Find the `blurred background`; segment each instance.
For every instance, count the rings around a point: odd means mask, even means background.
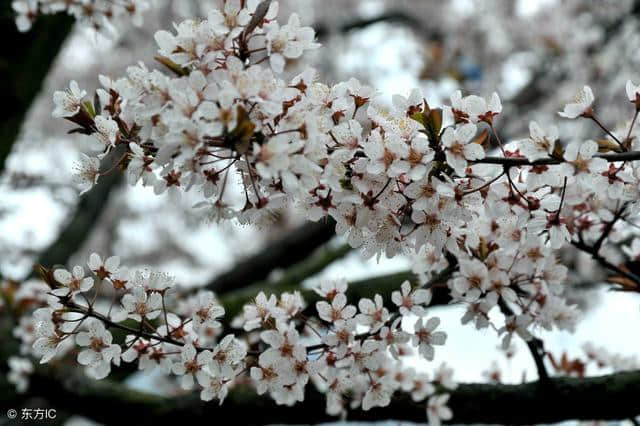
[[[331,224],[305,225],[294,209],[279,212],[267,227],[242,226],[236,223],[211,223],[192,207],[197,197],[189,194],[177,200],[155,195],[150,188],[126,186],[115,174],[81,199],[70,178],[74,163],[88,146],[89,138],[66,134],[70,127],[65,122],[51,118],[53,92],[66,87],[72,78],[91,95],[98,84],[97,75],[120,76],[127,66],[142,60],[152,69],[156,47],[152,34],[186,17],[205,16],[216,1],[153,1],[140,29],[123,22],[116,37],[106,38],[85,27],[72,25],[65,16],[42,21],[27,35],[16,35],[5,12],[2,31],[9,35],[7,54],[0,65],[8,91],[19,90],[23,77],[42,82],[31,104],[28,99],[5,103],[14,118],[3,123],[0,177],[0,278],[20,281],[32,274],[34,264],[85,264],[89,252],[120,256],[128,267],[146,266],[170,273],[184,286],[200,286],[224,278],[245,286],[247,280],[278,279],[292,266],[324,252],[332,259],[301,277],[308,286],[322,279],[343,277],[353,280],[406,272],[412,267],[408,258],[365,260],[333,236]],[[588,122],[560,120],[556,113],[586,83],[593,88],[599,118],[611,128],[626,128],[631,117],[623,89],[627,78],[640,83],[640,2],[629,0],[388,0],[280,0],[280,18],[296,11],[304,24],[315,27],[321,47],[287,69],[291,76],[308,64],[318,69],[323,80],[330,84],[354,77],[380,90],[380,97],[390,103],[392,94],[408,95],[412,88],[421,87],[430,105],[445,105],[455,90],[487,96],[497,90],[503,102],[503,112],[495,123],[504,141],[527,137],[529,120],[558,125],[562,141],[598,135]],[[548,350],[559,359],[564,352],[570,357],[585,356],[581,346],[589,342],[619,355],[618,370],[639,365],[640,338],[629,339],[627,324],[640,321],[638,296],[610,292],[598,282],[604,276],[586,256],[567,254],[566,263],[573,266],[571,299],[582,307],[584,319],[574,334],[559,332],[541,334]],[[516,382],[537,377],[534,366],[523,344],[513,355],[500,352],[497,334],[461,325],[462,305],[433,308],[450,336],[446,346],[436,352],[435,365],[445,362],[455,368],[455,379],[467,382],[493,380]],[[285,259],[248,275],[233,276],[234,266],[276,248]],[[131,386],[161,389],[150,379],[130,378]],[[30,54],[34,62],[20,62]],[[50,36],[37,38],[38,30]],[[13,60],[21,64],[16,71]]]

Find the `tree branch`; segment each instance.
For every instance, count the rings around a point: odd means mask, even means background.
[[[557,158],[549,157],[534,161],[531,161],[524,157],[496,157],[489,156],[472,162],[477,163],[502,165],[508,167],[524,166],[547,165],[561,164],[565,161]],[[597,158],[602,158],[610,162],[633,161],[640,160],[640,151],[629,151],[620,153],[597,154],[593,156]]]
[[[362,29],[375,24],[383,22],[388,23],[398,23],[406,25],[419,31],[425,31],[424,22],[414,16],[404,12],[403,10],[390,10],[377,16],[366,18],[359,18],[344,22],[336,27],[332,23],[321,22],[312,24],[319,39],[327,38],[333,32],[340,34],[345,34],[351,31]],[[441,36],[431,30],[429,36],[436,38]]]
[[[227,418],[244,425],[281,424],[309,424],[335,420],[324,413],[324,396],[308,385],[304,402],[289,407],[277,406],[270,398],[258,396],[242,385],[233,390],[222,405],[199,401],[195,394],[172,397],[162,397],[139,392],[108,381],[91,381],[73,374],[53,376],[38,370],[32,377],[28,396],[16,395],[4,378],[0,378],[0,391],[8,408],[20,408],[27,398],[43,397],[55,408],[72,414],[83,415],[102,423],[156,424],[160,421],[167,423],[195,424],[214,418]],[[521,425],[558,422],[565,420],[603,420],[626,419],[640,415],[640,406],[637,402],[637,396],[640,391],[640,370],[588,378],[552,378],[548,387],[536,381],[517,385],[489,384],[462,384],[452,392],[449,404],[454,414],[451,423],[476,423]],[[415,403],[402,394],[393,399],[390,406],[367,411],[355,410],[348,413],[348,420],[376,421],[387,419],[421,422],[426,422],[425,403]]]
[[[321,300],[320,296],[312,290],[301,288],[299,281],[284,280],[271,283],[257,283],[248,287],[225,294],[219,298],[226,311],[225,317],[229,320],[241,312],[243,305],[251,301],[263,290],[266,294],[278,294],[298,290],[309,306],[314,306],[317,301]],[[406,280],[416,284],[418,279],[412,272],[406,271],[350,282],[347,294],[348,300],[358,300],[362,298],[371,298],[377,293],[388,303],[391,293],[399,289],[402,282]],[[430,306],[447,304],[451,300],[447,287],[436,287],[432,289],[433,297]]]
[[[26,115],[33,101],[39,93],[51,66],[73,25],[73,18],[66,15],[45,16],[39,19],[29,33],[20,33],[17,29],[14,19],[14,13],[10,1],[5,1],[0,8],[0,33],[5,41],[0,58],[0,73],[3,77],[0,81],[0,92],[3,98],[3,103],[9,107],[4,109],[0,126],[0,175],[3,171],[6,159],[9,155],[22,127]]]
[[[69,259],[84,243],[104,210],[113,191],[118,185],[122,178],[119,171],[115,171],[102,177],[97,185],[81,197],[74,213],[57,238],[49,247],[42,252],[38,258],[37,263],[49,267],[56,265],[65,265]],[[111,155],[103,161],[103,166],[111,167]]]
[[[206,288],[221,294],[265,279],[273,269],[287,267],[295,264],[307,258],[317,248],[331,239],[335,234],[334,228],[335,223],[331,220],[325,223],[321,222],[304,224],[281,238],[269,244],[258,253],[247,258],[237,263],[228,271],[219,275],[206,285]]]
[[[603,267],[628,279],[635,283],[640,289],[640,277],[633,273],[623,269],[611,263],[605,258],[601,255],[598,252],[594,251],[594,247],[589,246],[582,241],[576,241],[572,240],[571,243],[573,246],[582,251],[591,255],[593,259],[599,263]]]
[[[544,363],[544,344],[542,340],[536,337],[534,337],[529,340],[524,340],[531,354],[535,364],[539,379],[542,384],[549,384],[550,378],[549,374]],[[511,316],[515,315],[514,312],[504,300],[500,300],[499,305],[500,309],[505,316]]]

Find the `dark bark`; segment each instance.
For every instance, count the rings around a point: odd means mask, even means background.
[[[216,418],[243,425],[282,424],[312,424],[337,419],[326,416],[324,397],[308,385],[304,402],[288,407],[277,406],[270,398],[257,396],[251,390],[241,387],[233,390],[220,407],[215,401],[207,403],[199,401],[196,394],[168,398],[151,395],[132,390],[108,381],[91,381],[72,375],[54,377],[38,371],[31,379],[31,386],[27,397],[14,394],[9,384],[0,377],[0,391],[4,397],[4,409],[22,407],[26,399],[44,397],[53,408],[73,414],[83,415],[101,423],[154,424],[163,423],[198,424]],[[462,384],[451,393],[449,404],[455,414],[450,423],[476,423],[521,425],[558,422],[566,420],[605,420],[626,419],[640,415],[640,406],[637,402],[637,396],[640,391],[640,370],[589,378],[552,378],[549,386],[534,382],[516,385],[488,384]],[[378,421],[385,419],[426,423],[425,403],[415,403],[400,393],[388,407],[366,411],[356,410],[349,413],[348,420]]]
[[[270,283],[259,283],[222,295],[219,300],[225,308],[225,318],[229,321],[236,315],[240,313],[244,304],[251,302],[259,292],[264,291],[267,296],[274,294],[278,295],[285,292],[299,291],[307,304],[308,308],[307,314],[312,315],[316,302],[322,298],[312,290],[301,288],[300,281],[290,280],[285,277],[285,279]],[[348,299],[353,303],[362,298],[373,298],[375,294],[380,294],[388,308],[395,308],[390,303],[391,293],[400,289],[401,284],[406,280],[417,286],[417,278],[411,271],[406,271],[350,282],[347,292]],[[429,306],[447,305],[451,300],[448,288],[444,286],[433,286],[432,291],[432,299]],[[331,256],[330,253],[324,256]]]
[[[235,264],[230,270],[218,275],[205,287],[220,294],[236,289],[241,288],[265,279],[274,269],[288,267],[306,259],[312,252],[332,238],[335,234],[334,229],[335,223],[331,220],[326,223],[322,222],[314,223],[307,223],[291,231],[286,235],[270,243],[259,252]]]
[[[42,16],[28,33],[21,33],[17,30],[14,20],[14,15],[11,5],[11,1],[5,1],[0,8],[0,36],[3,41],[3,45],[0,55],[0,90],[4,107],[0,124],[0,173],[4,171],[5,161],[10,153],[22,127],[26,115],[32,103],[41,90],[42,83],[47,75],[51,66],[73,25],[73,19],[66,15]]]
[[[379,23],[392,23],[404,25],[413,29],[428,39],[434,40],[440,40],[443,36],[438,32],[426,26],[424,20],[398,8],[397,10],[389,10],[379,15],[366,18],[359,18],[346,21],[334,27],[331,23],[318,22],[313,24],[318,39],[321,40],[330,36],[332,32],[340,34],[346,34],[352,31],[366,28]]]
[[[3,116],[0,122],[0,173],[4,170],[5,161],[18,137],[27,113],[32,103],[38,94],[54,60],[67,37],[72,29],[74,21],[72,17],[65,14],[45,15],[39,17],[31,30],[26,33],[19,33],[16,27],[11,2],[7,0],[0,8],[0,32],[4,41],[2,52],[0,56],[0,90],[5,106]],[[38,263],[49,266],[66,263],[68,259],[84,242],[105,206],[111,191],[116,185],[119,176],[115,173],[101,179],[100,183],[90,192],[81,197],[79,204],[57,239],[38,257]]]
[[[122,179],[121,173],[117,170],[100,178],[99,182],[88,192],[81,196],[78,205],[68,221],[63,227],[56,240],[38,256],[37,264],[50,268],[56,265],[66,265],[69,259],[82,245],[87,239],[106,207],[112,193]],[[103,162],[103,169],[111,167],[111,155]]]
[[[506,167],[533,166],[538,165],[551,165],[560,164],[566,161],[557,158],[549,157],[544,158],[534,161],[533,162],[524,157],[499,157],[487,156],[482,159],[473,161],[476,163],[502,165]],[[628,151],[627,152],[600,154],[595,154],[594,157],[605,159],[609,162],[634,161],[640,160],[640,151]]]

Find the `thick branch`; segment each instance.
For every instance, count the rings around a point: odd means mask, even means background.
[[[36,263],[50,268],[56,265],[66,265],[70,258],[82,245],[87,239],[109,202],[109,197],[122,180],[122,175],[117,169],[110,173],[103,175],[98,183],[88,192],[81,196],[75,211],[58,235],[58,238],[41,253]],[[103,159],[100,166],[103,171],[112,169],[114,158],[118,158],[123,153],[118,148]]]
[[[0,89],[5,107],[0,126],[0,174],[4,169],[5,162],[22,127],[27,112],[33,101],[40,91],[43,82],[49,71],[51,65],[73,25],[73,19],[66,15],[43,16],[28,33],[19,33],[14,22],[14,14],[10,1],[5,1],[0,8],[0,33],[5,41],[0,58]]]
[[[283,237],[269,244],[258,253],[247,258],[237,263],[228,271],[216,277],[205,287],[220,294],[234,289],[241,288],[264,279],[276,268],[284,268],[295,264],[305,259],[317,248],[331,239],[335,234],[333,221],[305,224],[287,234]]]
[[[501,165],[509,167],[522,166],[547,165],[560,164],[564,162],[563,160],[550,157],[534,161],[531,161],[524,157],[495,157],[489,156],[482,159],[473,161],[474,163],[493,164]],[[619,153],[597,154],[593,157],[603,158],[609,162],[630,161],[640,160],[640,151],[630,151]]]
[[[82,245],[86,240],[105,209],[112,191],[116,187],[121,180],[121,175],[117,171],[101,178],[98,184],[94,186],[91,190],[82,196],[73,215],[64,227],[55,241],[46,249],[39,256],[37,263],[49,267],[56,265],[66,265],[68,260]],[[108,159],[103,164],[111,165],[110,160]]]
[[[630,280],[640,287],[640,277],[633,273],[623,269],[611,263],[605,258],[601,254],[594,250],[595,247],[589,246],[582,241],[573,241],[572,239],[571,243],[573,246],[582,251],[591,255],[594,260],[598,262],[601,266]]]
[[[214,402],[201,402],[193,395],[168,398],[141,393],[107,381],[95,382],[71,375],[56,378],[38,371],[32,378],[28,398],[40,396],[48,400],[52,407],[74,414],[83,415],[107,424],[125,421],[131,424],[156,424],[161,420],[165,423],[195,424],[214,418],[227,418],[244,425],[281,424],[312,424],[336,419],[326,415],[324,397],[308,385],[304,402],[288,407],[278,406],[268,398],[256,396],[251,390],[241,387],[233,390],[221,407]],[[462,384],[452,393],[449,404],[454,414],[451,423],[477,423],[521,425],[558,422],[571,419],[584,420],[600,419],[605,420],[623,419],[640,415],[637,396],[640,391],[640,370],[590,378],[552,378],[550,386],[543,386],[538,381],[518,385]],[[421,422],[426,422],[425,403],[413,403],[408,397],[397,396],[389,406],[368,411],[355,410],[349,413],[349,420],[378,421],[384,419]],[[9,406],[20,407],[25,398],[14,394],[4,379],[0,377],[0,392],[6,396],[5,403]]]
[[[360,18],[345,22],[336,27],[330,23],[324,23],[320,22],[313,25],[317,36],[320,40],[328,36],[331,35],[332,31],[341,34],[349,33],[350,31],[363,29],[379,23],[398,23],[406,25],[418,31],[424,31],[424,22],[416,17],[401,10],[389,10],[382,14],[373,17],[365,18]],[[439,37],[439,34],[432,32],[429,34],[433,37]]]
[[[264,291],[266,295],[298,290],[309,306],[314,306],[317,301],[321,300],[320,296],[312,290],[301,288],[300,282],[285,279],[272,283],[258,283],[242,289],[224,295],[219,299],[226,311],[225,317],[229,320],[241,312],[242,306],[256,297],[259,292]],[[399,289],[401,284],[406,280],[416,284],[418,279],[412,272],[406,271],[350,282],[347,294],[348,300],[356,301],[362,298],[372,298],[376,294],[380,294],[387,304],[390,300],[391,293]],[[430,306],[448,304],[451,300],[447,287],[432,287],[433,296]]]

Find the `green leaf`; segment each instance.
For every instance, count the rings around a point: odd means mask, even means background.
[[[190,74],[190,70],[179,65],[172,61],[167,57],[156,55],[158,56],[153,56],[155,60],[168,68],[172,71],[178,76],[187,76]]]
[[[254,135],[255,125],[249,118],[248,114],[242,106],[237,106],[237,126],[227,136],[228,143],[241,155],[247,152],[252,136]]]
[[[91,118],[95,118],[96,114],[93,105],[91,101],[85,101],[83,105],[87,112]]]
[[[410,118],[416,121],[422,125],[426,127],[426,123],[424,114],[421,112],[416,112],[412,114],[411,113]]]

